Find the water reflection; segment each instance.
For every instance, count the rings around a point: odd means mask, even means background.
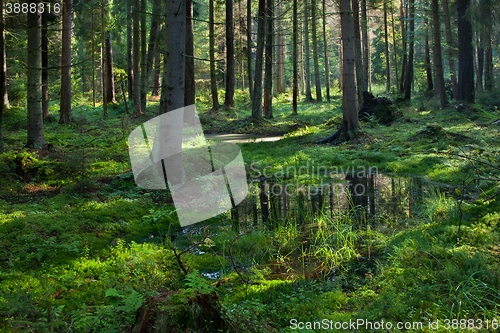
[[[234,220],[245,225],[252,225],[265,224],[272,228],[277,223],[291,221],[299,223],[308,222],[320,214],[327,214],[333,217],[341,213],[350,215],[360,226],[369,224],[373,225],[382,219],[391,219],[391,221],[404,221],[418,214],[426,194],[425,188],[438,187],[419,177],[400,177],[377,174],[369,174],[362,176],[353,173],[322,180],[319,184],[306,184],[295,182],[284,182],[279,180],[260,178],[249,184],[249,194],[232,215],[239,218]]]

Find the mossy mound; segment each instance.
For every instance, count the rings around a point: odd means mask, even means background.
[[[370,92],[365,91],[363,94],[363,103],[359,111],[359,120],[371,120],[375,119],[379,123],[387,125],[391,123],[396,119],[402,116],[402,114],[394,105],[390,100],[384,97],[375,98]]]

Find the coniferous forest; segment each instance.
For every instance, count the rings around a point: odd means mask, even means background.
[[[0,285],[0,332],[345,332],[499,332],[500,321],[500,27],[500,2],[493,0],[69,0],[30,1],[0,0]]]

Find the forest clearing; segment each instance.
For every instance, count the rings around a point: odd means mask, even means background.
[[[498,332],[500,321],[500,154],[499,32],[495,20],[500,9],[492,0],[445,0],[359,1],[355,0],[253,1],[186,0],[70,1],[31,2],[37,6],[1,1],[0,34],[0,95],[3,99],[0,122],[0,332],[390,332]],[[153,121],[194,104],[198,113],[180,119],[182,129],[169,127],[167,132],[180,133],[181,185],[200,167],[198,153],[207,149],[210,175],[198,192],[188,192],[195,200],[219,196],[211,187],[219,167],[230,199],[228,207],[197,207],[186,216],[180,207],[177,186],[167,157],[157,158],[160,128]],[[237,200],[231,172],[238,167],[226,156],[216,156],[216,147],[235,147],[245,173],[244,199]],[[138,131],[148,147],[145,159],[154,166],[142,175],[135,168],[133,131]],[[156,167],[164,183],[156,185],[150,173]],[[196,213],[223,211],[195,222]]]

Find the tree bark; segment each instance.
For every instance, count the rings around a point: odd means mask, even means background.
[[[140,49],[140,0],[134,0],[133,29],[133,78],[134,85],[133,90],[134,110],[133,117],[139,116],[143,114],[141,98],[141,86],[140,63],[140,58],[141,54]]]
[[[61,85],[60,108],[60,114],[59,123],[63,124],[71,122],[71,100],[72,96],[71,87],[71,63],[72,59],[71,52],[71,45],[72,13],[72,0],[66,0],[63,5],[62,38],[62,45],[61,68]]]
[[[354,27],[354,37],[355,59],[355,68],[358,98],[358,103],[361,104],[363,98],[362,93],[368,89],[365,85],[363,66],[363,60],[361,48],[360,18],[359,4],[359,0],[352,0],[353,21]]]
[[[485,82],[484,87],[486,91],[492,91],[494,86],[493,71],[493,62],[492,49],[491,34],[489,33],[488,32],[486,40],[485,57],[485,71],[484,80]]]
[[[105,0],[101,0],[101,46],[100,50],[101,56],[101,80],[102,98],[103,116],[106,117],[107,115],[107,90],[106,86],[107,82],[106,77],[107,75],[105,69],[106,65],[105,56],[106,51],[105,48],[105,34],[106,30],[105,9],[107,6],[107,2],[105,5]]]
[[[384,51],[385,55],[386,73],[386,93],[390,92],[391,83],[390,76],[390,62],[388,34],[387,10],[387,6],[385,2],[383,3],[384,21]]]
[[[447,46],[447,55],[449,67],[450,77],[451,82],[452,86],[453,98],[457,100],[458,94],[458,87],[456,71],[455,64],[455,46],[456,44],[452,34],[449,9],[449,0],[442,0],[442,4],[444,17],[445,31],[445,35]]]
[[[276,9],[277,10],[275,24],[277,32],[276,33],[276,93],[281,94],[285,92],[285,40],[283,32],[283,28],[282,17],[283,13],[282,8],[283,3],[282,0],[277,0]]]
[[[229,108],[230,107],[234,107],[235,75],[234,35],[233,4],[233,0],[226,0],[226,88],[224,105]]]
[[[363,74],[364,81],[364,85],[369,91],[371,86],[370,73],[370,56],[369,41],[368,28],[367,9],[367,5],[366,0],[361,0],[361,28],[363,48],[363,64],[364,76]]]
[[[304,54],[305,60],[304,58],[305,65],[304,63],[305,79],[305,89],[306,101],[310,102],[313,101],[312,95],[311,86],[310,56],[309,33],[309,0],[304,0],[304,22],[303,20],[304,28],[303,38],[304,44]]]
[[[457,100],[469,103],[474,103],[475,98],[474,87],[474,69],[473,48],[472,41],[473,37],[472,30],[472,25],[470,21],[466,16],[466,11],[470,4],[470,0],[457,0],[458,28],[458,38],[459,42],[458,47],[459,60],[458,91],[458,96]]]
[[[266,34],[265,57],[265,66],[264,89],[264,105],[263,112],[265,118],[269,119],[273,118],[272,107],[272,100],[273,70],[273,36],[274,30],[273,23],[274,9],[273,11],[274,4],[274,0],[267,0],[266,7]]]
[[[406,72],[407,62],[408,62],[407,57],[407,48],[406,25],[406,20],[407,16],[404,4],[404,0],[401,0],[400,9],[400,19],[401,29],[402,51],[403,56],[401,67],[402,68],[401,72],[400,87],[399,89],[402,94],[405,90]]]
[[[432,73],[431,62],[430,50],[429,41],[429,19],[428,2],[429,1],[425,0],[424,5],[424,21],[425,33],[424,44],[425,60],[425,64],[427,83],[427,91],[433,91],[434,89],[433,77]]]
[[[326,33],[326,0],[322,0],[322,22],[324,50],[325,75],[325,79],[326,95],[327,101],[330,102],[330,75],[328,51],[328,45]]]
[[[112,44],[111,33],[107,31],[106,36],[106,87],[107,91],[106,96],[106,103],[112,103],[116,101],[115,94],[114,71]]]
[[[212,106],[212,111],[217,111],[220,107],[218,99],[217,80],[216,74],[215,59],[215,44],[214,11],[214,0],[209,0],[209,40],[210,72],[211,84]]]
[[[146,108],[147,102],[146,98],[148,89],[147,78],[148,73],[147,72],[147,27],[146,18],[147,0],[141,0],[140,25],[140,74],[140,92],[141,108],[142,112],[146,112]]]
[[[405,91],[404,97],[407,101],[411,99],[413,79],[413,74],[414,66],[413,68],[414,54],[414,33],[415,29],[414,0],[410,0],[409,5],[409,21],[408,37],[409,41],[408,58],[406,71],[405,78],[404,93]]]
[[[447,104],[447,99],[444,81],[444,75],[442,55],[441,44],[441,33],[439,15],[439,11],[438,0],[431,0],[432,2],[433,24],[434,34],[434,60],[436,76],[436,81],[437,89],[440,99],[440,105],[443,110]]]
[[[185,99],[184,106],[195,105],[196,90],[195,83],[195,76],[194,53],[194,31],[193,20],[194,16],[193,7],[193,0],[186,0],[186,42],[185,73]]]
[[[48,117],[49,113],[49,109],[48,104],[49,100],[48,85],[48,34],[47,35],[48,30],[47,25],[48,27],[48,12],[44,11],[42,14],[42,29],[41,34],[42,42],[41,40],[42,56],[42,111],[44,119]]]
[[[258,11],[258,18],[257,41],[254,86],[252,100],[252,117],[254,120],[258,120],[262,118],[262,87],[263,65],[263,58],[265,35],[266,7],[266,0],[259,0]]]
[[[153,79],[152,96],[159,96],[159,94],[161,83],[160,79],[161,69],[161,55],[160,53],[156,53],[155,59],[154,72]]]
[[[253,83],[252,60],[252,15],[251,6],[252,0],[247,0],[247,26],[246,30],[247,36],[247,70],[248,80],[249,92],[250,100],[252,100],[253,90]]]
[[[485,39],[484,32],[477,32],[476,30],[476,35],[479,35],[477,39],[476,40],[476,57],[477,61],[476,78],[476,91],[482,91],[483,89],[483,78],[484,66],[485,54],[484,41]]]
[[[42,149],[45,143],[43,124],[42,102],[41,83],[41,14],[35,13],[27,13],[28,18],[27,21],[28,26],[27,35],[28,48],[27,71],[27,115],[28,119],[27,126],[27,142],[26,147],[31,148]]]
[[[299,60],[298,47],[298,5],[297,0],[293,0],[292,36],[293,52],[293,60],[292,97],[292,114],[295,115],[297,114],[298,88],[298,64]]]
[[[127,24],[127,52],[126,50],[127,58],[127,87],[129,99],[134,98],[134,74],[133,69],[134,71],[133,58],[133,39],[132,24]],[[132,22],[133,17],[132,14],[132,0],[127,0],[127,22]]]
[[[317,4],[316,0],[312,0],[311,5],[311,14],[312,20],[311,24],[312,31],[313,53],[314,74],[315,82],[316,98],[316,102],[322,102],[321,84],[320,80],[319,61],[319,50],[317,34]]]

